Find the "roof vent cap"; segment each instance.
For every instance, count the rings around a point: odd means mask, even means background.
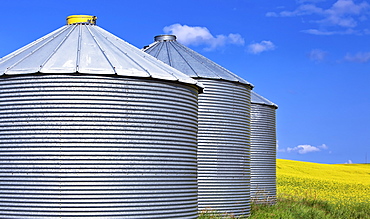
[[[86,24],[91,25],[96,25],[97,16],[85,15],[71,15],[66,18],[67,22],[67,25]]]
[[[155,36],[154,39],[156,41],[172,41],[176,40],[176,36],[174,35],[157,35],[159,36]]]

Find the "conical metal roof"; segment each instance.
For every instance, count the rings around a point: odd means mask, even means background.
[[[252,91],[251,94],[251,103],[258,104],[266,105],[275,107],[277,109],[278,107],[279,106],[274,103],[270,101],[264,97],[256,93],[257,92]]]
[[[118,37],[95,25],[95,19],[92,24],[88,22],[76,23],[68,24],[0,59],[0,75],[15,75],[37,73],[76,73],[91,74],[114,75],[160,79],[172,81],[177,81],[202,87],[200,83],[179,71],[161,62],[137,48],[131,45]]]
[[[218,79],[223,80],[242,83],[253,87],[253,85],[247,81],[212,61],[187,47],[181,44],[176,40],[176,36],[172,35],[159,35],[154,38],[155,42],[148,46],[143,49],[144,51],[148,53],[169,65],[177,69],[191,77],[195,78]]]

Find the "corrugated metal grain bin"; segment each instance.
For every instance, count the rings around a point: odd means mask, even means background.
[[[88,16],[90,20],[78,20],[77,24],[72,22],[1,59],[0,65],[0,218],[193,218],[197,218],[197,162],[196,158],[197,146],[196,140],[197,126],[197,93],[202,90],[201,84],[175,69],[164,64],[99,27],[95,25],[96,17]]]
[[[251,171],[251,195],[253,203],[266,203],[273,204],[276,200],[276,110],[278,106],[260,95],[252,91],[251,103]]]
[[[248,82],[203,56],[177,42],[175,35],[161,35],[155,37],[155,42],[143,50],[155,57],[201,82],[205,87],[204,93],[199,96],[198,165],[198,203],[201,210],[208,208],[216,209],[221,212],[226,212],[235,215],[248,215],[250,211],[250,184],[249,180],[250,176],[249,164],[250,154],[250,96],[252,85]]]

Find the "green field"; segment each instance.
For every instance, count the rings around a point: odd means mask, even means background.
[[[256,218],[279,218],[283,219],[288,218],[317,218],[350,219],[354,218],[363,219],[370,219],[370,164],[321,164],[287,160],[277,159],[277,181],[278,203],[272,206],[266,205],[252,205],[251,219]],[[199,218],[211,218],[215,219],[220,218],[232,218],[231,216],[223,215],[211,212],[201,214]]]

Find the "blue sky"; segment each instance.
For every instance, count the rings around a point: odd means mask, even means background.
[[[155,35],[167,33],[176,34],[180,42],[244,78],[256,86],[253,90],[279,105],[277,113],[278,158],[324,163],[363,163],[370,160],[370,1],[354,0],[205,0],[172,1],[168,0],[142,0],[132,1],[118,0],[90,1],[62,0],[1,0],[0,58],[15,50],[64,25],[66,16],[77,14],[88,14],[98,16],[97,24],[107,30],[139,48],[152,43]]]

